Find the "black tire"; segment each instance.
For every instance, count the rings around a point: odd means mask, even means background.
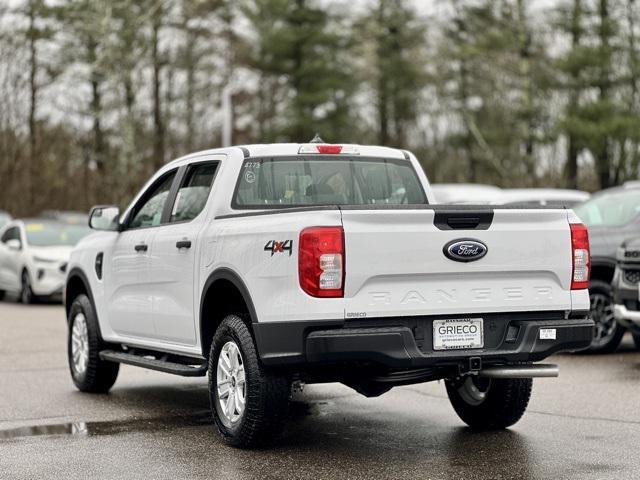
[[[21,273],[21,281],[20,302],[26,305],[30,304],[35,303],[35,297],[32,290],[30,276],[26,269]]]
[[[632,335],[635,346],[637,350],[640,350],[640,333],[633,333]]]
[[[0,301],[4,299],[5,295],[5,291],[4,290],[0,290]]]
[[[617,323],[613,314],[613,302],[611,285],[598,279],[593,279],[590,284],[589,289],[591,308],[590,315],[596,325],[594,329],[594,337],[588,351],[592,353],[609,353],[615,351],[619,346],[626,329]]]
[[[68,319],[68,335],[67,348],[69,368],[73,382],[80,391],[90,393],[107,393],[114,384],[117,378],[120,364],[101,360],[99,354],[103,347],[96,314],[90,300],[86,295],[82,294],[75,298],[70,309]],[[79,320],[79,314],[84,315],[87,329],[88,359],[84,371],[78,370],[74,363],[72,348],[72,334],[75,322]]]
[[[219,326],[213,339],[210,351],[208,368],[210,403],[213,416],[218,429],[226,443],[235,447],[248,448],[270,444],[281,433],[288,412],[291,382],[287,376],[270,371],[260,364],[252,335],[244,321],[238,315],[228,315]],[[219,401],[217,382],[218,362],[222,349],[229,342],[235,343],[241,354],[245,377],[244,392],[245,403],[243,412],[236,421],[232,422],[226,418]]]
[[[446,389],[451,403],[458,416],[471,428],[479,430],[498,430],[507,428],[518,422],[526,410],[531,395],[532,385],[532,379],[485,379],[472,376],[456,379],[446,380]],[[466,382],[471,382],[485,396],[471,398],[467,392]]]

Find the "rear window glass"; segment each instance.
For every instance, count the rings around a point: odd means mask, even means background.
[[[353,157],[283,157],[278,158],[248,159],[243,165],[234,199],[234,206],[241,207],[343,205],[377,205],[426,204],[427,200],[415,171],[409,162],[400,160],[372,159]]]

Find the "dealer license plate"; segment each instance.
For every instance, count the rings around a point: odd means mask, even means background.
[[[433,346],[434,350],[466,349],[472,349],[483,348],[484,344],[483,323],[483,318],[465,318],[461,319],[455,319],[433,320]]]

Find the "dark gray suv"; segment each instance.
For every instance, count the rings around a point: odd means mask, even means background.
[[[632,333],[636,347],[640,348],[640,238],[636,238],[624,241],[618,250],[617,257],[618,262],[613,282],[614,310],[614,314],[618,322]]]
[[[611,352],[617,348],[626,329],[615,321],[611,286],[616,266],[616,251],[624,240],[640,236],[640,182],[632,182],[623,186],[604,190],[592,196],[590,200],[574,208],[575,212],[587,226],[589,230],[592,260],[592,268],[590,288],[591,312],[595,324],[594,337],[590,350],[594,352]]]

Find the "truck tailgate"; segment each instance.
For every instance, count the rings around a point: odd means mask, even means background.
[[[444,209],[436,207],[421,209],[343,209],[342,218],[345,235],[346,267],[345,294],[345,314],[347,318],[419,315],[436,315],[528,311],[559,311],[571,309],[571,237],[567,211],[560,209],[525,209],[478,207],[478,209]],[[448,243],[460,239],[472,239],[483,243],[487,249],[486,255],[476,261],[462,262],[449,259],[443,251]],[[477,226],[464,224],[465,220],[475,216],[489,219]]]

